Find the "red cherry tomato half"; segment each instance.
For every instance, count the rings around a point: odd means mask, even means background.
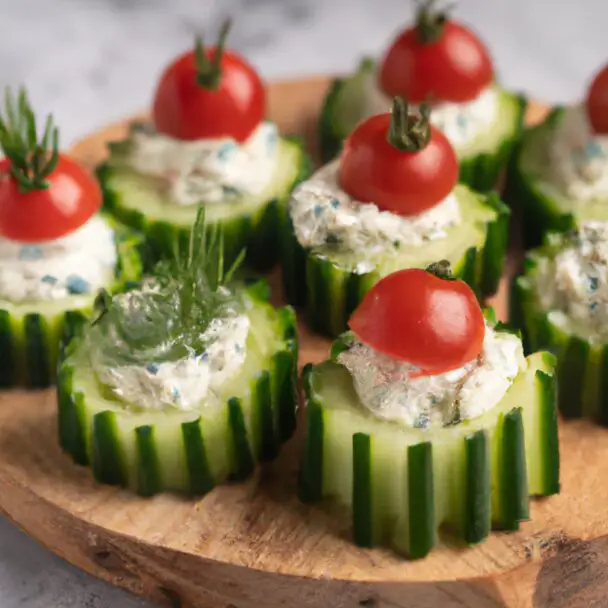
[[[345,141],[340,161],[339,174],[341,188],[358,201],[374,203],[382,210],[404,216],[416,215],[429,209],[444,199],[452,190],[458,179],[459,166],[455,152],[443,133],[430,126],[430,138],[427,145],[420,150],[411,152],[398,149],[388,141],[387,136],[391,123],[391,113],[370,117],[359,124]]]
[[[217,88],[203,86],[199,82],[199,69],[196,58],[196,52],[185,53],[168,66],[162,75],[156,90],[153,103],[153,122],[159,132],[176,139],[191,140],[230,137],[240,142],[245,141],[264,118],[265,108],[265,91],[263,83],[254,68],[236,53],[223,50],[219,64],[219,80]],[[217,48],[205,51],[210,61],[214,60]]]
[[[403,96],[413,103],[418,103],[424,100],[435,102],[466,102],[474,99],[493,81],[493,67],[488,51],[478,37],[465,27],[449,19],[442,24],[437,41],[425,42],[420,37],[419,26],[408,28],[398,36],[389,49],[380,67],[379,76],[380,87],[388,96]]]
[[[376,284],[366,295],[349,320],[349,327],[362,342],[391,357],[405,361],[422,369],[425,373],[440,374],[458,368],[477,357],[481,351],[485,332],[484,318],[478,302],[471,288],[464,281],[441,278],[426,270],[418,269],[406,269],[389,275]]]
[[[594,78],[588,92],[586,103],[587,112],[592,128],[596,134],[608,134],[608,65],[606,65]]]
[[[10,175],[10,162],[7,158],[0,161],[0,235],[6,238],[26,242],[38,242],[62,237],[82,226],[100,209],[102,202],[102,193],[98,182],[78,164],[66,156],[60,155],[57,166],[47,178],[48,188],[21,193],[18,182]]]

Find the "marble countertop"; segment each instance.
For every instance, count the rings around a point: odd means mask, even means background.
[[[413,2],[404,0],[136,0],[21,0],[1,3],[0,86],[26,84],[36,107],[42,112],[53,112],[61,127],[64,147],[109,121],[117,120],[147,105],[158,74],[170,58],[190,45],[194,34],[200,31],[215,35],[221,22],[228,14],[236,18],[229,44],[247,55],[267,79],[351,70],[360,54],[379,54],[394,31],[410,18]],[[482,33],[492,50],[503,84],[548,102],[568,102],[580,98],[591,75],[607,59],[606,30],[608,3],[604,0],[461,0],[455,12]],[[0,608],[136,608],[150,605],[81,573],[36,544],[4,520],[0,519]]]

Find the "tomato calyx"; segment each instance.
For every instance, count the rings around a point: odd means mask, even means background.
[[[212,57],[211,58],[205,49],[202,35],[196,36],[195,49],[195,63],[197,70],[196,81],[198,85],[205,89],[212,90],[218,90],[222,75],[221,62],[225,47],[228,34],[231,27],[231,20],[226,20],[222,26],[216,46]]]
[[[419,42],[424,45],[433,43],[439,40],[443,32],[444,26],[449,17],[447,8],[440,10],[435,7],[435,0],[423,0],[417,10],[416,15],[416,32]]]
[[[395,97],[393,100],[392,111],[389,130],[387,135],[387,139],[390,144],[399,150],[405,152],[418,152],[426,148],[429,143],[431,138],[430,115],[431,110],[429,105],[425,103],[421,104],[418,114],[411,112],[407,102],[403,97]]]
[[[16,100],[11,93],[7,91],[5,101],[6,106],[5,110],[6,118],[0,115],[0,147],[10,162],[9,172],[13,179],[18,183],[20,192],[24,193],[48,189],[49,183],[47,179],[57,166],[59,159],[58,129],[54,126],[52,115],[47,116],[43,137],[38,141],[35,116],[24,88],[19,88]]]
[[[456,278],[453,274],[450,262],[444,259],[437,262],[430,264],[425,270],[429,273],[441,279],[451,281],[456,280]]]

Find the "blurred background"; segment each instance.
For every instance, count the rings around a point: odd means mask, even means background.
[[[215,40],[221,21],[231,15],[235,20],[228,44],[245,54],[268,80],[352,70],[361,54],[380,54],[394,33],[410,20],[415,5],[409,0],[0,0],[0,86],[25,83],[39,112],[55,112],[65,146],[110,121],[116,120],[147,106],[160,70],[178,53],[191,46],[195,34],[201,32]],[[608,59],[608,0],[460,0],[453,14],[474,26],[490,48],[503,84],[546,102],[573,102],[581,97],[593,72]],[[74,569],[33,542],[0,517],[0,608],[131,608],[147,605]]]
[[[246,54],[268,80],[353,69],[360,54],[380,54],[394,32],[406,23],[415,9],[413,0],[0,0],[0,85],[26,83],[38,111],[54,111],[62,128],[64,145],[99,126],[146,106],[160,70],[178,53],[190,46],[196,32],[203,32],[215,40],[221,21],[230,14],[235,20],[228,44]],[[562,102],[578,99],[592,72],[607,58],[608,0],[459,0],[453,13],[473,25],[489,46],[504,84],[544,100]]]

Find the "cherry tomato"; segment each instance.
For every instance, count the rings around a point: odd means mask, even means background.
[[[405,97],[413,103],[429,100],[435,102],[466,102],[474,99],[493,81],[493,66],[487,49],[477,36],[464,26],[447,18],[445,14],[433,12],[430,1],[418,11],[417,23],[400,34],[391,45],[380,66],[379,75],[380,86],[387,95]]]
[[[263,83],[254,68],[235,52],[224,51],[223,46],[228,29],[225,25],[217,47],[205,50],[199,42],[196,50],[185,53],[168,66],[162,75],[156,90],[153,103],[153,122],[159,132],[176,139],[190,140],[230,137],[240,142],[245,141],[264,118],[265,110],[265,91]],[[201,57],[204,64],[201,68]]]
[[[458,368],[477,357],[481,351],[485,332],[484,318],[478,302],[471,288],[464,281],[442,278],[427,270],[417,269],[406,269],[391,274],[379,281],[366,295],[349,320],[349,326],[362,342],[391,357],[402,360],[422,369],[424,374],[440,374]]]
[[[592,128],[596,134],[608,134],[608,63],[601,71],[596,74],[589,89],[586,101],[586,106],[588,115]]]
[[[102,193],[98,182],[78,164],[64,155],[60,155],[57,166],[47,178],[48,188],[22,192],[17,181],[10,174],[10,162],[7,158],[0,160],[0,235],[6,238],[26,242],[36,242],[55,239],[64,236],[85,224],[99,209],[102,203]]]
[[[362,202],[373,202],[382,210],[403,216],[416,215],[432,207],[444,199],[452,190],[458,179],[459,167],[456,155],[451,145],[443,133],[428,124],[420,126],[427,131],[418,145],[412,145],[413,152],[400,149],[398,140],[392,143],[387,136],[392,129],[391,121],[396,120],[400,110],[396,100],[393,112],[374,116],[360,123],[346,139],[340,159],[339,178],[342,189],[355,199]],[[413,126],[412,115],[401,120],[409,121],[409,126],[403,126],[406,131]]]

